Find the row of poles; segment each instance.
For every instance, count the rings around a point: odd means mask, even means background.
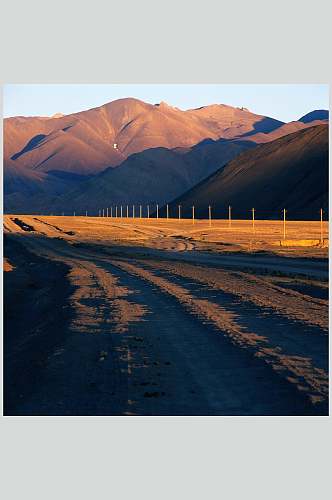
[[[129,214],[130,206],[128,205],[125,206],[121,205],[119,207],[117,206],[114,207],[114,213],[113,211],[113,207],[108,208],[104,209],[100,209],[98,215],[104,217],[113,217],[118,218],[118,217],[122,218],[124,217],[128,218],[130,217],[135,218],[135,212],[136,206],[132,204],[132,211],[131,215]],[[143,205],[138,205],[139,213],[139,218],[143,218]],[[150,218],[152,214],[150,209],[150,205],[147,205],[147,218]],[[160,205],[156,204],[156,218],[159,219],[159,206]],[[169,205],[166,205],[166,218],[169,219]],[[178,218],[181,219],[181,204],[178,207]],[[87,216],[87,211],[86,214]]]
[[[135,211],[136,207],[133,203],[130,215],[130,205],[123,206],[123,205],[103,209],[99,209],[98,215],[99,217],[124,218],[135,218]],[[320,237],[322,243],[323,241],[323,209],[320,209]],[[286,209],[283,209],[283,239],[286,240]],[[228,224],[231,229],[232,226],[232,207],[228,206]],[[255,216],[256,208],[251,208],[252,220],[252,228],[254,234],[255,232]],[[211,228],[212,222],[212,208],[209,204],[208,209],[208,215],[209,225]],[[138,205],[138,212],[139,218],[143,218],[143,205]],[[192,224],[195,224],[195,207],[193,204],[192,209]],[[159,220],[159,205],[156,203],[155,218]],[[182,206],[178,204],[178,219],[181,220],[181,212]],[[150,209],[150,205],[147,205],[147,218],[149,219],[151,215]],[[166,208],[166,219],[169,219],[169,206],[167,203]],[[88,216],[88,211],[86,211],[84,215]],[[75,217],[76,212],[72,213]]]
[[[124,215],[124,206],[120,205],[119,207],[117,206],[114,207],[114,214],[113,211],[113,207],[108,208],[99,210],[98,215],[100,217],[109,217],[121,218],[125,217],[128,218],[130,217],[135,218],[135,205],[132,205],[132,215],[129,214],[129,205],[126,205],[126,215]],[[209,204],[208,209],[208,218],[211,226],[212,220],[212,208]],[[195,206],[192,206],[192,223],[195,224]],[[181,210],[182,206],[178,204],[178,215],[177,217],[180,221],[181,217]],[[156,219],[159,219],[159,206],[160,205],[156,204]],[[150,218],[151,214],[150,209],[150,205],[147,205],[147,218]],[[166,208],[166,219],[169,219],[169,206],[167,203]],[[142,213],[142,205],[139,205],[139,218],[143,218]],[[231,207],[229,207],[229,222],[231,226]],[[88,212],[86,210],[86,216],[88,216]]]
[[[121,218],[125,217],[128,218],[130,217],[135,218],[135,205],[132,205],[132,212],[130,216],[129,211],[129,205],[126,205],[126,211],[124,211],[124,206],[120,205],[119,207],[117,206],[114,207],[114,213],[113,211],[113,207],[108,208],[99,210],[98,215],[100,217],[109,217]],[[210,224],[212,220],[212,208],[209,204],[208,209],[208,217]],[[228,206],[228,213],[229,223],[231,226],[232,219],[231,215],[231,211],[232,207]],[[192,206],[192,219],[193,225],[195,222],[195,206]],[[181,220],[181,210],[182,206],[178,204],[178,219]],[[159,206],[160,205],[156,204],[156,219],[159,219]],[[147,218],[151,217],[150,205],[147,205]],[[169,206],[167,203],[166,208],[166,219],[169,219]],[[142,205],[139,205],[139,218],[143,218],[142,213]],[[254,224],[254,216],[255,210],[253,207],[252,212],[253,222]],[[86,211],[86,216],[88,216],[88,212]],[[74,217],[76,214],[74,211]]]

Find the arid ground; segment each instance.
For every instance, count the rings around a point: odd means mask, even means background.
[[[184,220],[6,215],[4,219],[5,320],[4,341],[4,411],[6,415],[326,415],[328,411],[328,246],[327,222],[321,227],[320,222],[287,222],[285,235],[282,221],[231,221],[198,221]]]

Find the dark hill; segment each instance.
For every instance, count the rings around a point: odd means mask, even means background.
[[[316,120],[328,120],[329,118],[329,111],[327,110],[315,110],[313,111],[308,113],[299,119],[299,121],[304,123],[308,123],[312,122]]]
[[[164,148],[154,148],[132,155],[117,168],[110,168],[86,182],[80,184],[78,188],[61,197],[52,205],[56,211],[71,210],[82,212],[88,210],[97,213],[99,208],[120,204],[162,204],[173,199],[183,193],[246,149],[255,147],[253,143],[242,141],[234,141],[220,140],[218,141],[206,141],[188,150],[171,150]]]
[[[183,205],[183,213],[190,217],[191,205],[195,204],[197,216],[207,217],[208,204],[212,206],[214,216],[220,218],[226,217],[228,206],[232,206],[233,217],[248,217],[253,206],[256,210],[257,218],[279,217],[283,208],[287,209],[289,218],[304,219],[318,219],[320,207],[327,213],[328,201],[328,125],[319,125],[290,134],[267,144],[261,145],[238,156],[228,164],[172,203],[173,207],[179,204]]]

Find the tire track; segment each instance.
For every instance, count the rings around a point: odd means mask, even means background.
[[[32,396],[20,408],[21,414],[47,415],[117,415],[129,413],[130,403],[128,389],[131,366],[134,360],[125,336],[131,325],[141,321],[148,308],[127,299],[134,291],[120,285],[117,278],[91,261],[88,254],[76,256],[74,251],[61,240],[36,238],[30,238],[24,241],[30,251],[47,259],[64,263],[70,268],[68,276],[73,292],[69,299],[69,305],[72,312],[72,317],[62,345],[49,354],[44,372],[44,382]]]
[[[218,304],[196,297],[187,289],[155,274],[156,270],[143,269],[147,263],[112,258],[95,248],[76,247],[63,240],[37,237],[25,238],[26,245],[37,254],[66,263],[72,268],[71,279],[75,287],[70,304],[75,313],[68,339],[61,352],[52,354],[49,361],[50,382],[35,398],[32,404],[36,409],[41,400],[44,414],[112,415],[117,414],[156,415],[301,415],[325,413],[326,376],[304,358],[288,356],[279,349],[270,345],[266,337],[243,327],[237,314]]]
[[[215,268],[211,268],[184,263],[170,263],[151,260],[137,261],[143,263],[155,269],[166,270],[169,274],[177,275],[194,280],[218,290],[238,296],[242,300],[248,301],[260,307],[268,307],[289,318],[301,321],[307,324],[317,326],[328,332],[328,302],[325,300],[308,296],[291,289],[286,289],[254,275],[238,271],[226,271]]]
[[[291,356],[283,352],[279,346],[270,345],[267,338],[245,329],[238,323],[236,314],[215,303],[194,297],[188,290],[136,264],[120,261],[112,261],[113,264],[130,273],[140,277],[156,286],[164,292],[174,297],[191,313],[212,324],[221,332],[227,335],[232,342],[242,348],[249,349],[255,357],[262,359],[283,377],[296,386],[298,390],[304,392],[313,404],[326,402],[328,395],[328,374],[323,370],[312,365],[311,359],[299,356]]]

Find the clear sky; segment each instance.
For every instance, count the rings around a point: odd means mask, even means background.
[[[153,104],[164,101],[183,110],[202,106],[219,103],[248,108],[252,112],[272,117],[286,122],[298,119],[305,114],[315,109],[329,109],[329,90],[328,85],[318,84],[286,84],[282,85],[262,84],[209,85],[187,84],[158,85],[126,84],[122,85],[114,84],[55,84],[31,84],[27,85],[19,84],[12,84],[4,86],[4,116],[51,116],[58,112],[67,114],[93,108],[122,97],[134,97]]]

